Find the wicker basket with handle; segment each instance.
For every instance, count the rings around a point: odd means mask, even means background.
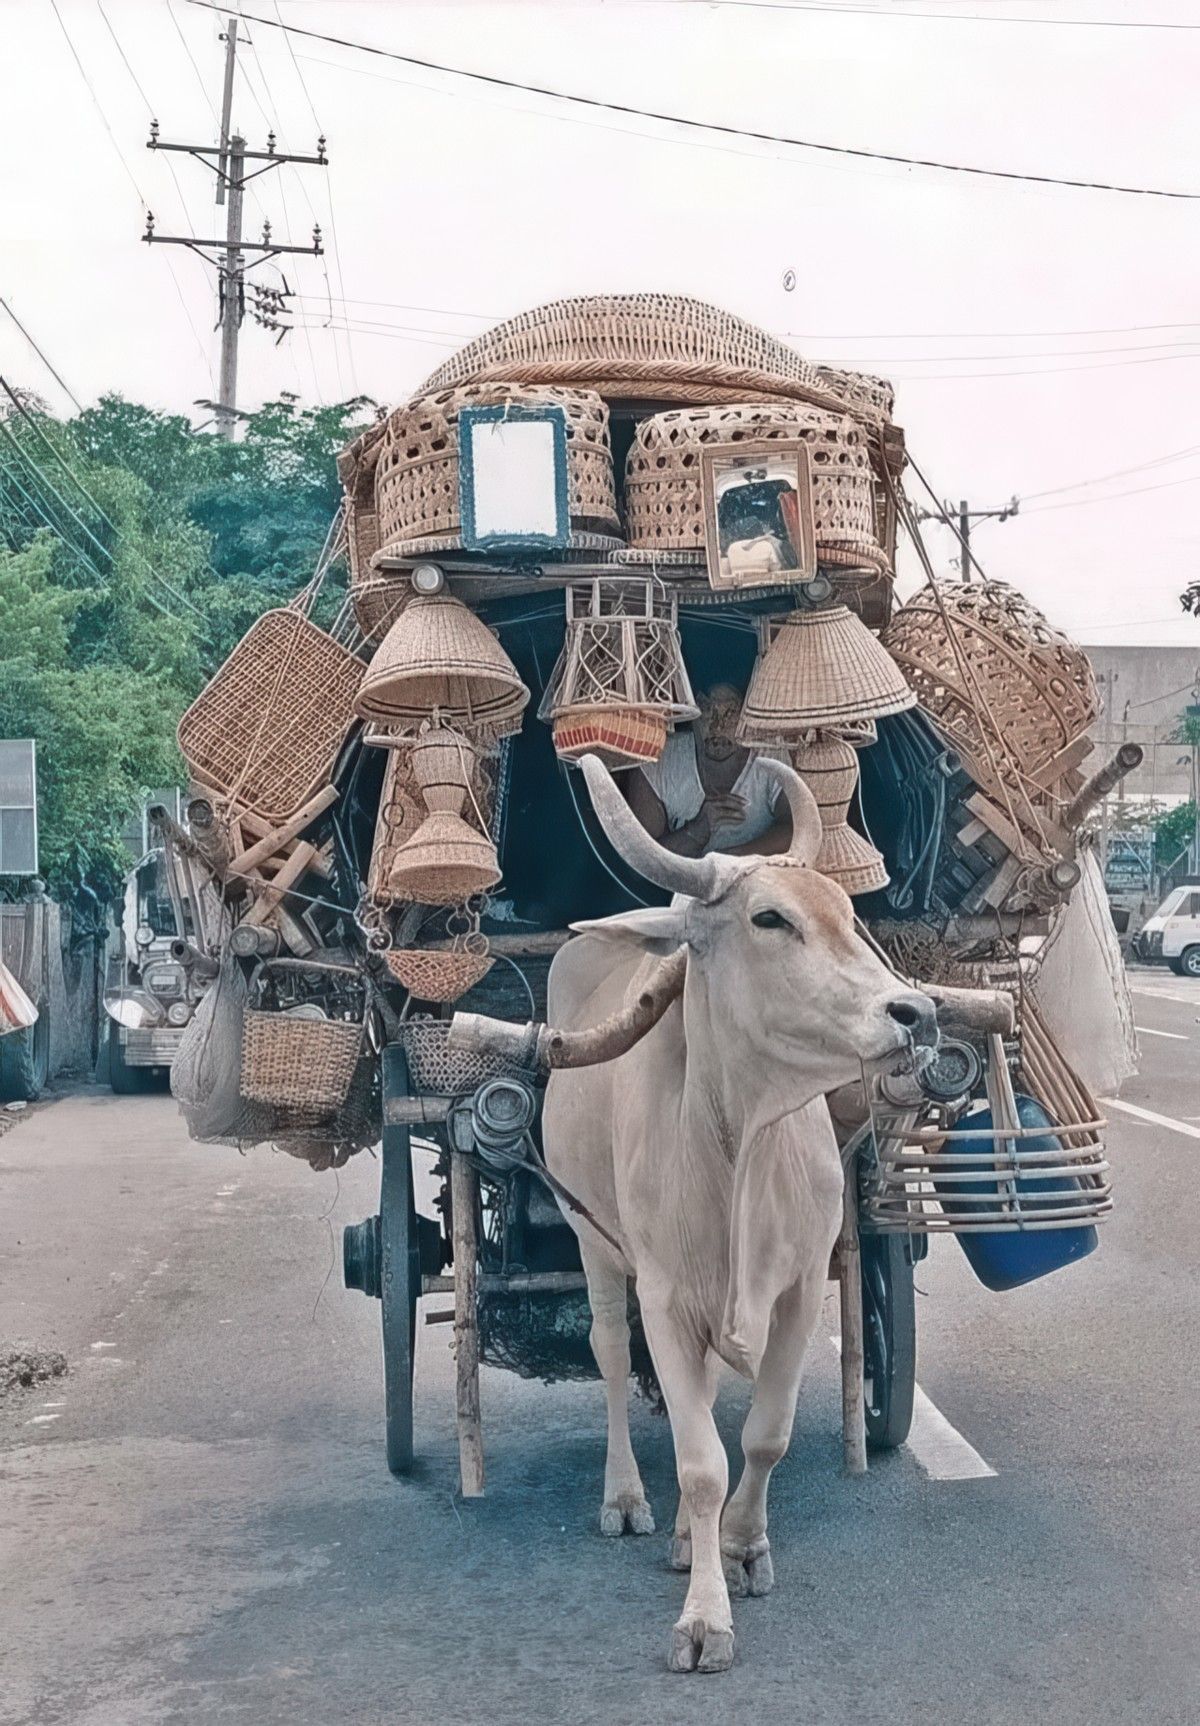
[[[247,1099],[290,1110],[329,1112],[338,1110],[345,1101],[354,1078],[362,1045],[363,1029],[360,1023],[303,1017],[291,1013],[250,1008],[244,1014],[241,1068],[241,1095]]]
[[[272,823],[284,822],[327,782],[337,756],[355,720],[353,705],[366,666],[294,608],[269,610],[256,621],[178,723],[178,745],[195,779]]]

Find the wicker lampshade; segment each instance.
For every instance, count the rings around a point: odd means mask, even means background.
[[[824,735],[795,754],[794,765],[812,791],[818,805],[823,831],[815,868],[836,881],[851,895],[873,891],[888,885],[889,878],[882,854],[847,822],[847,811],[858,781],[858,763],[853,747],[842,739]]]
[[[842,605],[821,610],[789,613],[757,662],[744,703],[737,739],[743,743],[761,746],[792,742],[805,730],[897,713],[915,705],[915,697],[896,664],[857,616]]]
[[[388,631],[365,674],[354,707],[359,716],[392,724],[418,724],[436,716],[463,728],[484,726],[494,736],[517,730],[530,694],[497,638],[480,619],[453,595],[443,592],[415,597]]]
[[[497,884],[501,878],[495,847],[489,839],[472,827],[458,814],[437,810],[426,818],[408,843],[399,848],[393,863],[388,885],[393,895],[401,899],[428,905],[457,905]]]

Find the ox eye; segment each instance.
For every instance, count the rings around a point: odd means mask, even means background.
[[[786,919],[776,910],[768,908],[754,913],[751,917],[751,922],[757,927],[767,929],[776,929],[790,927]]]

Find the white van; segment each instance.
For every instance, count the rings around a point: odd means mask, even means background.
[[[1200,978],[1200,886],[1184,885],[1174,889],[1140,931],[1134,946],[1138,957],[1151,962],[1164,962],[1178,974]]]

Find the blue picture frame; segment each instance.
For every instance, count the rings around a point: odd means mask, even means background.
[[[498,404],[493,406],[469,406],[462,409],[458,418],[460,531],[464,549],[480,552],[502,551],[509,554],[531,554],[565,549],[570,543],[570,525],[566,417],[564,409],[555,404],[537,405]],[[503,421],[539,422],[551,426],[552,436],[555,527],[553,533],[481,533],[476,520],[476,484],[474,450],[474,428]]]

